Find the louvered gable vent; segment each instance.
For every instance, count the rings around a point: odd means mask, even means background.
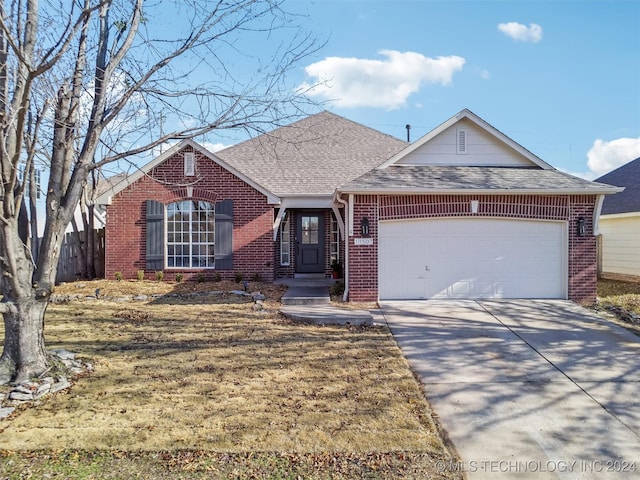
[[[467,152],[467,130],[463,129],[458,129],[456,133],[457,135],[457,154],[466,154]]]

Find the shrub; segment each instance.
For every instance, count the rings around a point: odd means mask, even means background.
[[[221,273],[217,272],[214,275],[214,281],[216,282],[220,282],[222,279]]]
[[[140,281],[144,280],[145,273],[144,270],[138,270],[137,273],[137,280]]]
[[[115,271],[114,276],[116,280],[117,281],[121,281],[123,278],[123,276],[121,272],[116,272]]]
[[[344,294],[345,286],[344,282],[336,282],[331,288],[329,293],[333,296],[340,296]]]
[[[251,278],[251,280],[255,282],[259,282],[261,281],[261,277],[259,273],[254,273]]]
[[[164,277],[164,272],[162,271],[157,271],[156,270],[155,275],[157,281],[162,281]]]
[[[181,273],[177,273],[175,276],[175,279],[176,283],[181,283],[183,281],[184,277],[185,276]]]
[[[235,275],[235,282],[238,283],[242,282],[243,278],[244,278],[242,273],[241,272],[237,272]]]
[[[199,273],[197,276],[197,282],[200,283],[204,283],[206,279],[204,274],[203,273]]]

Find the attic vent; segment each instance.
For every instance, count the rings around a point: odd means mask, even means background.
[[[466,154],[467,152],[467,131],[463,129],[458,129],[457,132],[457,141],[456,145],[457,149],[457,154]]]
[[[192,152],[185,152],[184,155],[184,175],[187,176],[194,176],[195,174],[195,166],[194,153]]]

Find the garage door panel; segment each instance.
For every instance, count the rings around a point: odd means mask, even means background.
[[[441,298],[566,298],[565,224],[559,222],[495,219],[435,219],[380,223],[379,275],[380,299]]]

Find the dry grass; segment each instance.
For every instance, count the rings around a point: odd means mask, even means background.
[[[58,285],[55,290],[55,294],[68,295],[78,294],[85,295],[95,295],[96,289],[100,289],[100,296],[114,297],[130,295],[177,294],[187,294],[197,292],[202,292],[242,290],[244,285],[231,281],[209,282],[202,282],[188,281],[179,283],[171,282],[124,280],[120,281],[100,280],[71,282]],[[286,290],[285,286],[269,283],[249,281],[247,287],[248,292],[258,291],[266,296],[268,300],[278,301]]]
[[[450,457],[433,421],[429,406],[387,328],[317,327],[286,322],[273,311],[254,312],[250,303],[205,303],[225,301],[223,297],[206,297],[192,305],[174,298],[147,303],[121,304],[98,301],[51,305],[47,315],[46,337],[50,348],[67,348],[95,365],[95,373],[78,381],[69,391],[55,395],[38,406],[24,409],[0,424],[3,449],[7,451],[84,452],[113,452],[79,456],[92,465],[95,458],[113,463],[114,458],[128,459],[127,469],[142,457],[147,468],[158,464],[157,452],[178,460],[185,451],[200,452],[203,464],[220,466],[221,455],[231,456],[240,472],[255,471],[256,452],[274,452],[259,462],[270,473],[273,462],[288,464],[288,472],[300,472],[304,478],[359,478],[371,470],[376,478],[454,478],[453,474],[439,472],[434,462]],[[8,474],[8,465],[34,466],[28,455],[11,454],[0,465],[0,476]],[[322,476],[332,469],[326,455],[348,463],[347,476]],[[180,460],[167,461],[183,472]],[[290,478],[283,476],[265,477],[249,475],[245,478]],[[295,468],[291,456],[304,465]],[[107,282],[144,284],[154,282]],[[379,467],[371,468],[371,457]]]
[[[640,324],[632,319],[627,313],[628,312],[636,316],[640,316],[640,283],[634,282],[627,282],[612,280],[600,279],[598,282],[598,309],[604,308],[616,315],[611,319],[615,322],[639,335],[640,335]]]
[[[598,296],[601,303],[605,305],[612,305],[640,315],[640,283],[630,282],[626,282],[611,280],[598,280]]]

